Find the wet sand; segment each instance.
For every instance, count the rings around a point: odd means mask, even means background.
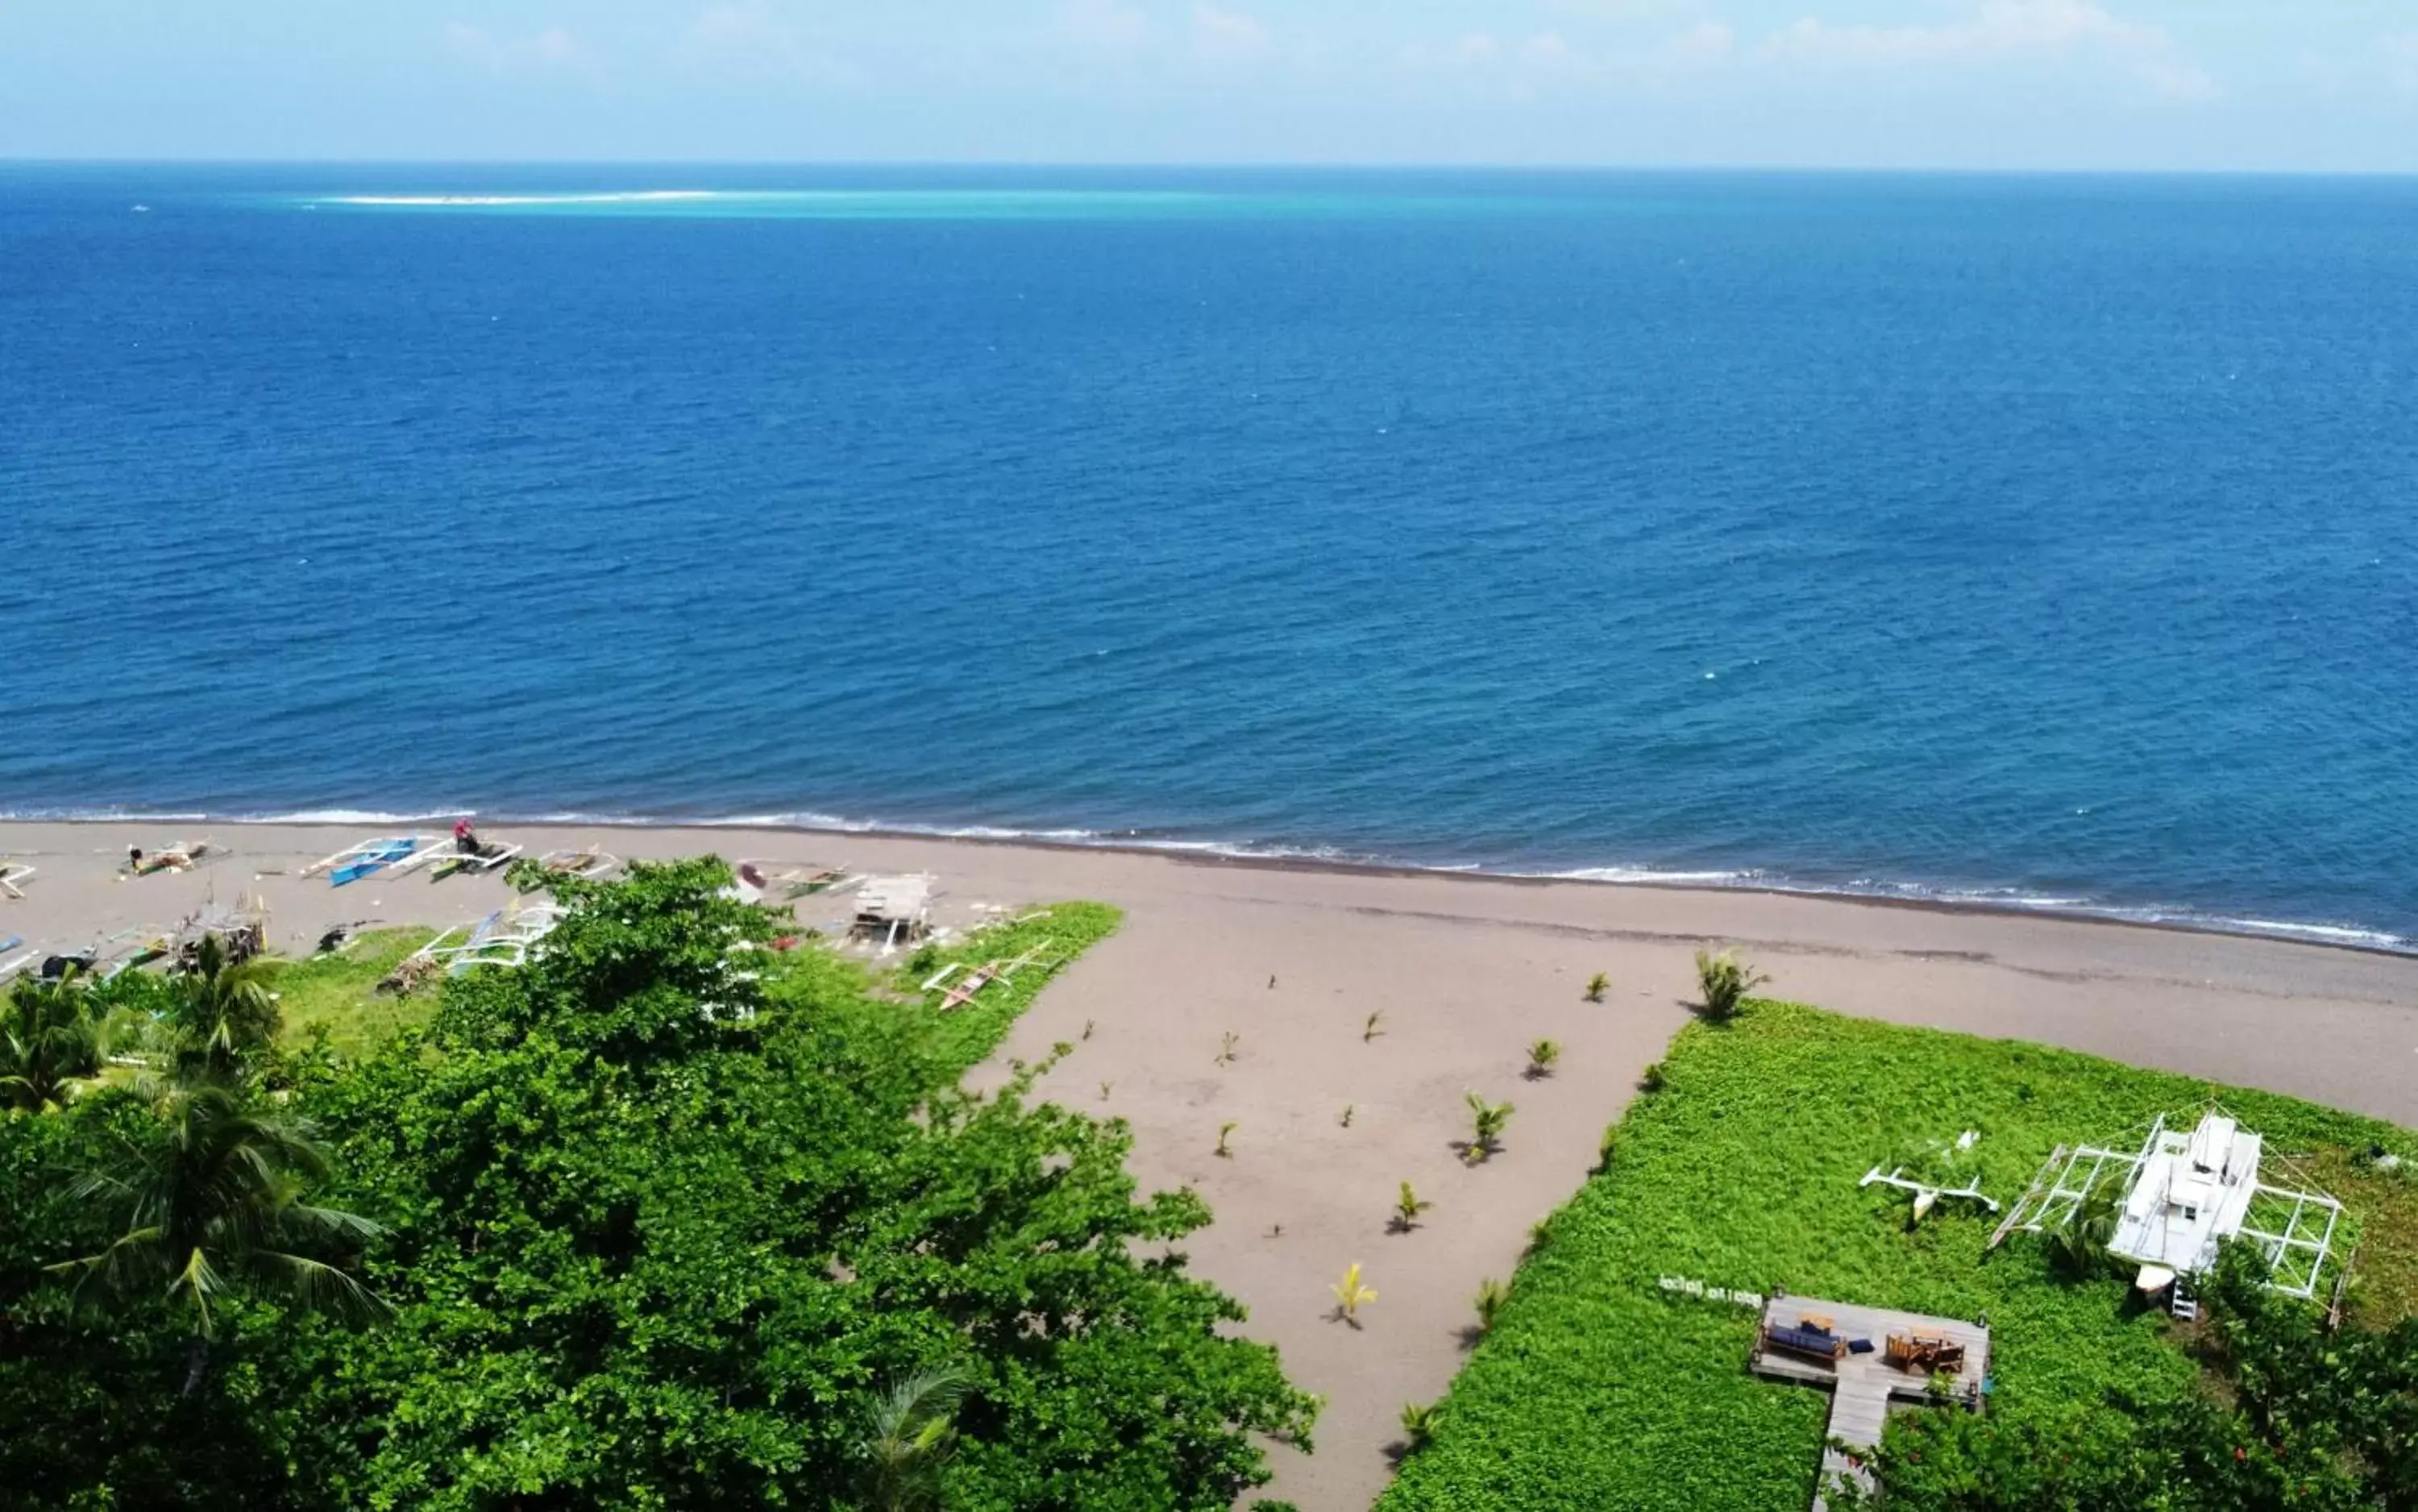
[[[1002,1056],[1036,1057],[1060,1039],[1080,1043],[1047,1085],[1059,1101],[1131,1122],[1136,1175],[1145,1186],[1195,1185],[1217,1217],[1186,1245],[1195,1269],[1249,1306],[1248,1333],[1278,1343],[1293,1380],[1329,1398],[1311,1458],[1277,1448],[1275,1495],[1315,1512],[1364,1507],[1385,1484],[1400,1406],[1439,1397],[1458,1366],[1478,1281],[1512,1274],[1529,1225],[1563,1201],[1593,1163],[1599,1135],[1685,1016],[1697,947],[1733,944],[1776,979],[1770,992],[1852,1014],[2049,1043],[2221,1081],[2247,1083],[2418,1125],[2418,959],[2293,943],[2091,922],[1738,892],[1354,871],[1107,850],[791,831],[499,827],[489,834],[542,850],[597,842],[624,858],[699,853],[937,875],[941,923],[968,923],[978,906],[1092,897],[1126,909],[1126,926],[1071,968],[1016,1028]],[[507,896],[499,878],[373,878],[341,890],[294,874],[372,829],[265,825],[0,824],[0,856],[38,865],[24,900],[0,899],[0,933],[63,949],[120,929],[171,926],[211,898],[266,897],[278,947],[301,951],[331,922],[458,924],[486,913]],[[1457,1159],[1468,1089],[1517,1106],[1501,1154],[1473,1169]],[[125,851],[207,834],[225,853],[187,874],[116,880]],[[1334,1320],[1329,1287],[1356,1260],[1378,1294],[1356,1331]],[[1388,1207],[1405,1178],[1436,1205],[1413,1233],[1387,1232]],[[1526,1045],[1546,1036],[1565,1046],[1557,1075],[1523,1080]],[[844,915],[847,900],[806,898],[800,916],[811,924]],[[1613,980],[1603,1004],[1583,1001],[1584,982],[1599,970]],[[1220,1124],[1232,1122],[1229,1157],[1213,1153]]]

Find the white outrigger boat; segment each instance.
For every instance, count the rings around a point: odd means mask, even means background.
[[[561,910],[546,904],[528,904],[511,913],[498,909],[473,924],[454,925],[415,952],[413,957],[441,961],[449,974],[457,974],[481,965],[519,966],[526,962],[529,950],[553,931],[561,917]]]
[[[328,876],[332,886],[344,886],[397,863],[433,847],[432,837],[424,834],[366,839],[309,865],[299,874],[304,877]]]
[[[24,896],[22,885],[38,872],[35,865],[12,862],[0,862],[0,893],[9,897],[22,900]]]
[[[526,847],[516,843],[483,844],[476,852],[437,845],[419,851],[393,865],[394,874],[400,875],[426,868],[433,881],[462,873],[482,874],[503,866],[522,853]]]

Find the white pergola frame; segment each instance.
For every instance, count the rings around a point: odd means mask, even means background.
[[[2152,1121],[2139,1149],[2133,1153],[2095,1145],[2058,1146],[2045,1161],[2024,1195],[2010,1208],[1989,1245],[1994,1248],[2016,1229],[2036,1232],[2061,1229],[2071,1223],[2102,1180],[2119,1172],[2127,1188],[2142,1166],[2155,1152],[2165,1123],[2163,1113]],[[2296,1297],[2314,1299],[2343,1209],[2337,1199],[2319,1191],[2281,1188],[2259,1182],[2253,1184],[2252,1208],[2263,1199],[2292,1204],[2280,1232],[2252,1226],[2246,1217],[2235,1236],[2255,1243],[2268,1261],[2270,1289]],[[2302,1232],[2303,1219],[2322,1213],[2322,1227],[2314,1239]],[[2265,1157],[2298,1176],[2302,1173],[2288,1159],[2278,1155]],[[2305,1256],[2305,1271],[2295,1262]],[[2225,1111],[2211,1104],[2209,1111]]]

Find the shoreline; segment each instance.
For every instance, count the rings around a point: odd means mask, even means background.
[[[1224,842],[1134,839],[1069,829],[1027,832],[857,823],[834,817],[820,823],[791,816],[742,816],[720,818],[650,817],[547,814],[524,817],[459,808],[421,812],[330,810],[253,816],[165,812],[119,815],[0,816],[0,838],[12,830],[38,826],[191,825],[342,830],[445,823],[467,814],[482,826],[519,829],[796,834],[1151,857],[1195,864],[1345,876],[1457,878],[1524,886],[1573,885],[1706,894],[1807,898],[1875,908],[2063,923],[2270,941],[2401,959],[2418,959],[2418,936],[2357,925],[2245,918],[2182,908],[2156,909],[2055,899],[2028,902],[1951,892],[1889,892],[1753,878],[1759,874],[1668,873],[1615,867],[1528,872],[1477,863],[1454,865],[1250,848]]]

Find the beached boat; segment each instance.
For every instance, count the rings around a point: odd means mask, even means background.
[[[540,859],[539,865],[548,876],[586,880],[602,878],[621,864],[619,858],[596,848],[562,849],[548,852]]]
[[[546,904],[525,904],[514,911],[497,910],[472,925],[455,925],[414,952],[413,959],[440,962],[448,974],[458,974],[479,965],[519,966],[527,961],[528,951],[553,931],[562,915],[559,909]]]
[[[166,871],[183,872],[218,851],[207,839],[178,842],[146,852],[138,848],[130,851],[129,867],[134,876],[148,876]]]
[[[439,880],[467,872],[475,874],[483,873],[501,867],[521,854],[525,848],[515,843],[485,844],[474,852],[438,846],[421,850],[397,863],[394,868],[397,875],[423,868],[427,869],[432,880]]]
[[[378,838],[361,841],[304,868],[300,876],[327,875],[333,886],[344,886],[405,860],[431,844],[426,834]]]

